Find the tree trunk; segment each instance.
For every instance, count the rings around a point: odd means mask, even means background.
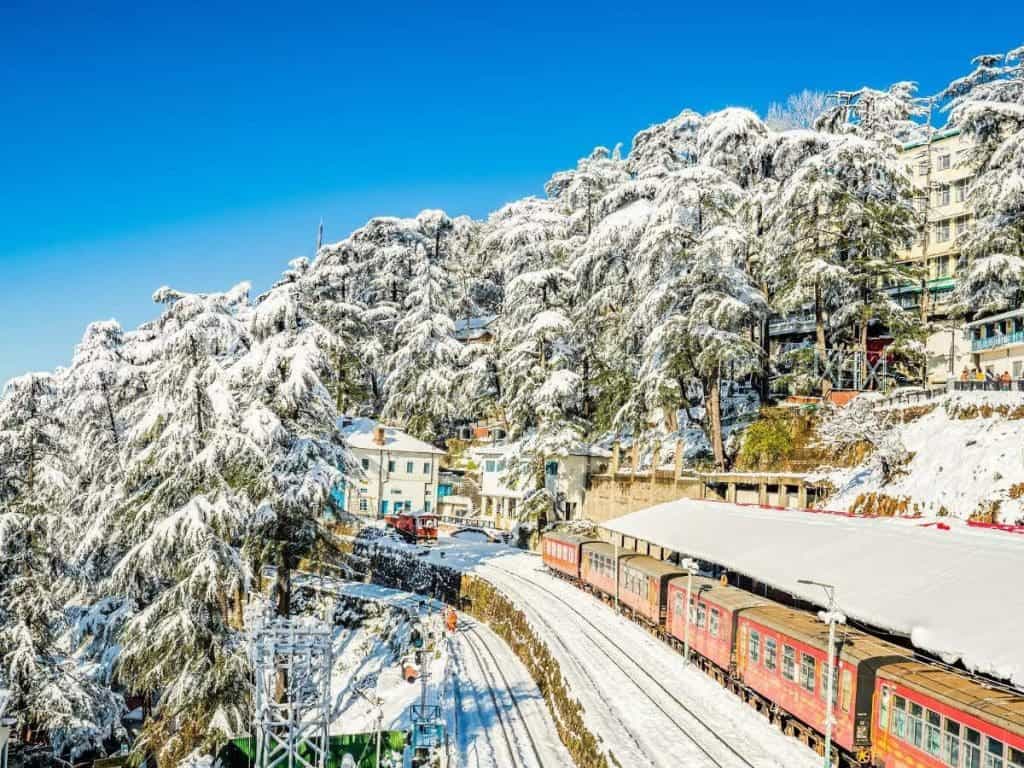
[[[712,380],[707,400],[707,415],[712,446],[716,469],[723,472],[725,468],[725,457],[722,430],[720,384],[719,378],[715,376]]]
[[[244,610],[245,595],[241,583],[236,585],[235,598],[235,619],[237,624],[237,628],[241,630],[245,629]]]
[[[291,585],[291,568],[287,556],[281,558],[277,568],[274,589],[277,616],[286,618],[290,616]]]
[[[824,371],[827,367],[827,353],[823,306],[820,282],[816,282],[814,293],[814,305],[816,340],[816,347],[819,363]],[[826,397],[832,389],[831,382],[823,376],[821,383],[821,391],[822,397]]]
[[[771,364],[770,347],[769,320],[766,316],[761,322],[760,327],[760,343],[762,354],[760,393],[762,404],[767,404],[770,396],[770,378]]]
[[[860,328],[860,345],[861,352],[860,371],[860,383],[861,389],[865,389],[867,384],[868,364],[867,354],[868,352],[868,320],[866,314],[862,318]]]

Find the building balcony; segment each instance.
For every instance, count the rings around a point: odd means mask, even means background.
[[[813,317],[809,318],[795,317],[782,317],[770,319],[768,325],[769,336],[779,336],[814,333],[815,329],[815,321]]]
[[[1024,329],[1010,333],[997,334],[983,338],[972,339],[972,352],[976,353],[989,350],[1012,345],[1024,344]]]

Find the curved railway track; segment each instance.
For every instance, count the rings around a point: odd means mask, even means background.
[[[553,768],[545,764],[512,686],[509,682],[494,652],[472,624],[462,622],[460,629],[466,646],[471,652],[488,686],[488,690],[509,756],[515,765],[524,765],[522,750],[515,747],[522,742],[515,735],[516,729],[511,714],[513,710],[519,723],[520,729],[525,735],[537,768]],[[500,701],[495,691],[503,688],[506,692],[509,700],[512,704],[512,711]]]
[[[519,574],[488,562],[485,567],[495,569],[527,585],[532,589],[556,600],[570,610],[586,625],[633,667],[638,670],[702,730],[711,736],[720,748],[716,749],[698,739],[691,731],[686,728],[641,684],[627,670],[598,640],[588,634],[588,639],[609,661],[634,683],[637,688],[716,768],[731,768],[736,765],[745,768],[759,768],[739,752],[690,707],[669,690],[625,649],[569,602]],[[538,617],[553,632],[558,632],[542,617]]]

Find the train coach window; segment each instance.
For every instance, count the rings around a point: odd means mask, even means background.
[[[709,631],[712,636],[717,637],[719,633],[719,622],[720,614],[718,608],[711,608],[710,612],[709,627]]]
[[[760,634],[756,631],[751,631],[749,639],[749,655],[752,662],[756,663],[759,661],[760,651]]]
[[[946,719],[943,731],[943,743],[942,758],[945,764],[954,768],[959,768],[960,764],[960,741],[961,727],[959,723],[950,719]]]
[[[888,731],[889,727],[890,707],[890,690],[887,686],[883,686],[881,690],[879,714],[879,726],[884,731]]]
[[[893,696],[893,733],[897,738],[906,739],[907,730],[906,701],[903,697],[897,696]]]
[[[1008,768],[1024,768],[1024,751],[1012,747],[1008,747]]]
[[[962,745],[964,756],[963,768],[981,768],[981,734],[976,730],[969,728],[964,728],[965,736]]]
[[[801,658],[800,681],[802,687],[809,692],[814,693],[816,686],[816,661],[814,657],[807,654],[802,654]]]
[[[782,674],[784,678],[790,681],[796,681],[795,656],[795,648],[784,644],[783,652],[782,669]]]
[[[1004,761],[1005,747],[1003,743],[992,738],[988,738],[985,759],[985,768],[1004,768]]]
[[[697,611],[697,625],[698,629],[703,629],[706,624],[706,617],[707,611],[706,607],[702,604],[698,604]]]
[[[923,748],[924,738],[924,720],[923,722],[924,708],[920,705],[910,701],[907,718],[908,730],[907,740],[917,748]]]
[[[774,672],[777,666],[777,662],[776,658],[777,654],[777,642],[774,638],[766,637],[765,640],[764,665],[767,670]]]
[[[942,718],[940,714],[931,710],[927,710],[925,720],[925,733],[924,746],[927,753],[934,756],[940,756],[941,752],[941,730]]]

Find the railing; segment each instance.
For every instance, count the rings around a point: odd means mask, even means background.
[[[771,320],[768,324],[769,335],[780,335],[790,333],[808,333],[814,331],[816,323],[813,318],[808,319],[800,318],[780,318]]]
[[[1007,382],[987,380],[983,381],[953,381],[953,387],[954,391],[1019,391],[1024,392],[1024,379],[1020,380]]]
[[[1009,334],[999,334],[979,339],[972,339],[972,352],[978,352],[1006,345],[1015,344],[1024,344],[1024,330],[1020,330]]]
[[[451,516],[442,516],[438,518],[439,522],[448,525],[459,527],[469,527],[495,530],[499,529],[494,521],[483,518],[455,517]]]
[[[882,408],[894,406],[904,406],[928,401],[934,399],[947,393],[946,388],[927,388],[895,393],[879,400],[877,405]]]

